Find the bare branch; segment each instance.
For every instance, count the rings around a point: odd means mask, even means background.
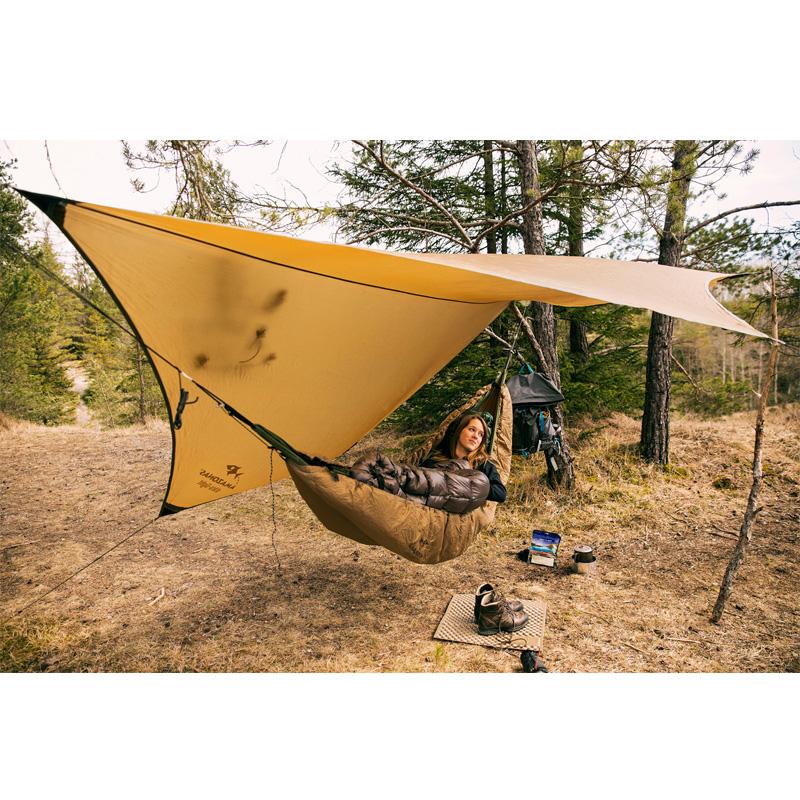
[[[684,232],[684,238],[687,238],[699,230],[723,218],[733,214],[748,210],[753,210],[772,207],[800,205],[800,200],[784,201],[768,202],[735,208],[722,213],[701,222],[695,225]]]
[[[753,479],[737,541],[727,567],[711,617],[712,622],[719,623],[727,600],[732,590],[734,578],[751,542],[753,524],[762,508],[757,506],[763,479],[763,443],[765,416],[769,391],[776,365],[779,347],[778,342],[778,318],[775,273],[771,269],[770,278],[770,310],[772,339],[767,367],[757,409],[752,473]]]
[[[544,355],[544,353],[535,335],[529,320],[519,308],[516,302],[512,302],[511,306],[517,318],[521,324],[532,347],[539,363],[540,372],[550,379],[553,377],[546,374],[545,372],[548,363]]]
[[[45,150],[50,171],[58,187],[62,194],[66,197],[66,194],[63,189],[54,171],[52,163],[49,149],[48,144],[46,139],[44,145]]]
[[[509,351],[515,355],[522,366],[526,366],[527,362],[517,348],[513,346],[508,342],[497,334],[488,326],[484,330],[485,333],[500,343]]]
[[[285,140],[282,148],[275,168],[271,174],[275,174],[279,171],[282,161],[285,152],[288,145],[288,140]]]
[[[709,395],[709,392],[701,388],[694,380],[682,364],[678,360],[674,355],[675,354],[670,354],[672,360],[681,371],[686,377],[697,392],[705,395]]]

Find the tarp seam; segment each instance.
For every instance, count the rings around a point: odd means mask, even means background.
[[[87,206],[78,201],[68,201],[67,202],[87,211],[160,232],[166,234],[191,241],[255,260],[326,279],[338,281],[383,291],[438,301],[452,303],[475,305],[495,305],[505,301],[474,301],[427,295],[399,289],[385,287],[364,282],[330,275],[305,268],[277,261],[190,236],[186,234],[168,230],[161,227]],[[386,255],[392,256],[391,252]]]

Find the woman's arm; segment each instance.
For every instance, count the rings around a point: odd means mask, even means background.
[[[501,480],[496,468],[490,460],[476,468],[486,474],[490,482],[490,491],[487,499],[492,501],[501,502],[505,502],[507,494],[506,488]]]

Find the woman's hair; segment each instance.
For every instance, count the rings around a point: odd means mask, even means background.
[[[461,432],[472,420],[479,419],[483,432],[483,438],[479,447],[474,452],[467,454],[466,459],[470,466],[474,467],[488,460],[486,445],[489,431],[486,422],[480,414],[473,412],[466,412],[451,423],[444,437],[434,452],[431,457],[434,461],[442,461],[456,458],[456,448]]]

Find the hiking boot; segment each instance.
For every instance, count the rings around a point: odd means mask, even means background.
[[[523,612],[512,611],[508,602],[501,596],[499,600],[496,592],[492,592],[483,596],[479,610],[478,631],[479,635],[489,635],[504,632],[514,632],[524,627],[528,620],[528,615]]]
[[[479,586],[475,594],[474,615],[474,621],[478,625],[479,617],[479,610],[483,597],[492,592],[496,594],[496,599],[505,600],[504,596],[489,583],[484,583]],[[524,606],[519,600],[509,600],[508,603],[509,607],[512,612],[519,612],[524,611]]]

